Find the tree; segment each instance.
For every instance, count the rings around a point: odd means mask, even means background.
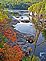
[[[22,4],[27,4],[29,6],[35,3],[43,1],[41,0],[1,0],[0,3],[1,1],[1,5],[0,5],[2,9],[9,8],[9,9],[13,9],[14,7],[14,10],[17,4],[18,6],[16,7],[19,7],[19,4],[24,3]],[[24,5],[25,8],[24,9],[26,8]],[[27,8],[28,8],[29,7],[27,7]]]
[[[46,21],[46,9],[45,8],[46,7],[46,1],[44,0],[42,2],[38,2],[38,3],[34,4],[28,8],[28,10],[31,11],[33,14],[32,14],[32,21],[34,23],[34,26],[36,30],[36,35],[34,40],[34,51],[32,55],[32,57],[33,57],[33,54],[35,53],[36,50],[37,44],[36,44],[39,36],[42,31],[43,35],[45,38],[45,40],[41,43],[38,46],[44,43],[44,42],[46,42],[46,27],[45,26],[46,26],[46,22],[45,21]],[[37,15],[34,15],[36,11]],[[42,19],[42,20],[41,20]],[[33,58],[32,59],[33,59]]]
[[[24,56],[23,52],[19,46],[19,45],[14,46],[12,47],[10,46],[6,43],[5,42],[3,50],[4,54],[4,60],[2,61],[18,61],[22,60],[23,55]],[[2,59],[3,59],[3,58],[2,57]]]

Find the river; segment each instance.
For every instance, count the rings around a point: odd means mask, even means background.
[[[15,29],[19,31],[19,32],[28,34],[33,35],[35,36],[36,32],[35,28],[33,27],[32,23],[16,23],[18,24],[14,25],[15,28],[14,27],[14,31]],[[26,42],[23,46],[22,43],[24,43],[26,40],[22,38],[18,38],[20,39],[19,42],[18,42],[24,51],[27,51],[27,47],[28,48],[32,47],[34,50],[34,44],[28,43]],[[40,57],[40,54],[44,52],[46,52],[46,43],[42,44],[44,45],[37,46],[36,51],[36,53],[34,53]],[[44,39],[43,35],[41,34],[43,33],[40,33],[37,43],[37,45],[41,43]],[[21,41],[22,41],[22,42],[21,43]]]
[[[14,30],[16,30],[20,32],[22,34],[24,34],[33,35],[35,38],[36,30],[34,27],[34,24],[30,23],[25,23],[19,22],[21,23],[13,24],[12,24],[14,28]],[[46,61],[46,53],[45,55],[46,51],[46,43],[45,43],[41,45],[36,47],[36,50],[35,55],[39,56],[41,59],[41,61]],[[23,37],[19,37],[17,42],[21,47],[23,51],[27,51],[28,53],[28,48],[30,48],[31,47],[34,51],[34,44],[32,43],[28,43]],[[44,41],[44,38],[41,32],[38,38],[37,45]]]

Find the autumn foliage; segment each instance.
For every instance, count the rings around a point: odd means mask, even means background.
[[[4,35],[8,38],[13,42],[16,41],[16,33],[10,28],[9,28],[4,31]]]
[[[4,53],[4,57],[3,59],[2,57],[3,61],[18,61],[22,60],[23,55],[24,56],[23,52],[19,46],[17,45],[13,47],[10,46],[6,44],[5,43],[4,48],[0,49],[0,52]]]

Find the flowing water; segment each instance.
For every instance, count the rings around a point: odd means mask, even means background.
[[[32,23],[18,23],[16,25],[14,25],[15,28],[14,29],[18,30],[19,32],[21,32],[21,33],[26,33],[26,34],[29,34],[35,36],[36,33],[36,31]],[[27,51],[28,48],[32,47],[32,49],[34,49],[34,45],[25,41],[26,41],[24,38],[20,38],[20,39],[18,43],[19,43],[23,50],[25,51]],[[40,54],[42,54],[44,52],[46,53],[46,43],[43,44],[39,46],[37,46],[37,48],[36,48],[36,53],[35,54],[38,55],[40,58],[42,55],[40,56]],[[44,41],[44,38],[43,36],[42,33],[40,33],[39,37],[37,42],[37,45],[40,44],[41,42]],[[25,43],[23,46],[22,43]],[[46,55],[46,54],[43,54],[43,55]],[[25,42],[26,42],[26,43]]]

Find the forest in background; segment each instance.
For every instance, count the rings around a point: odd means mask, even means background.
[[[27,10],[29,6],[30,7],[32,4],[43,1],[41,0],[0,0],[0,4],[1,8],[3,8],[14,9]]]

